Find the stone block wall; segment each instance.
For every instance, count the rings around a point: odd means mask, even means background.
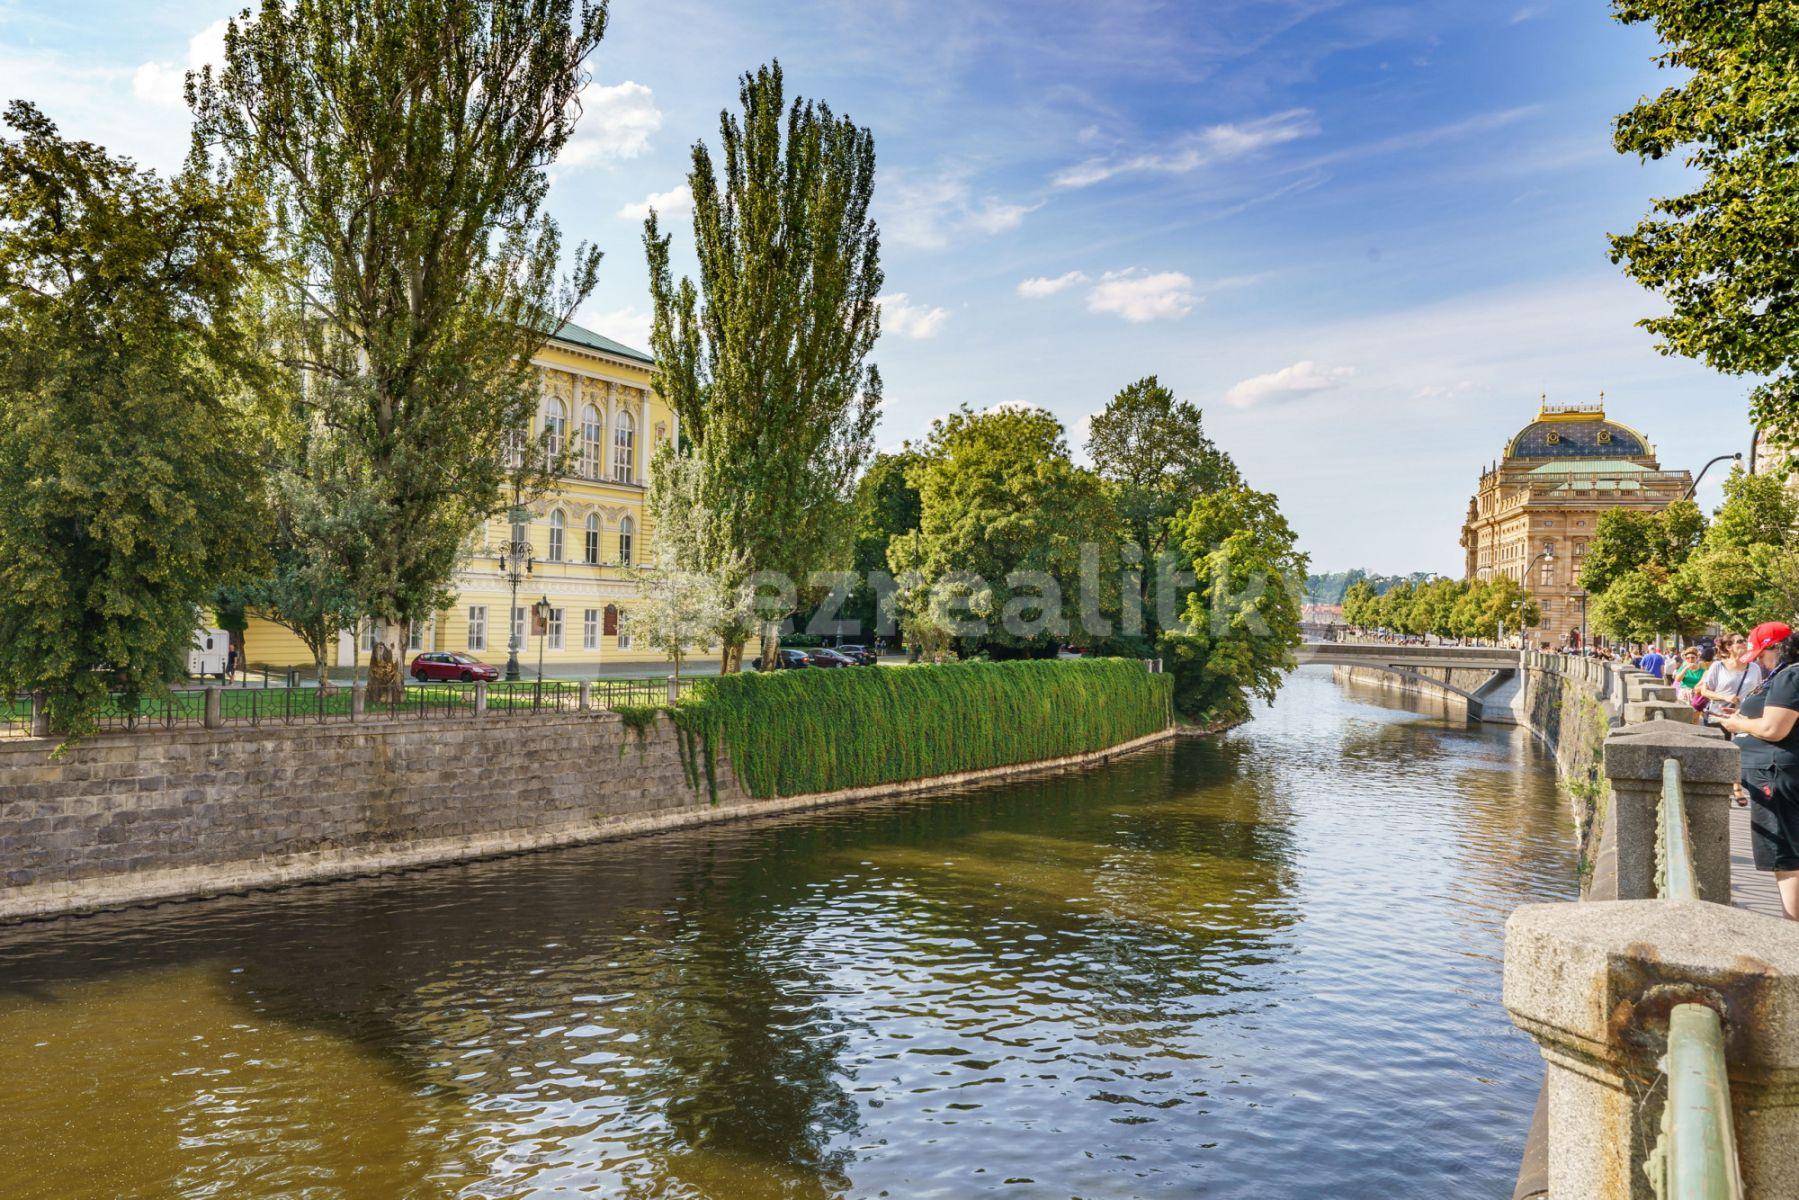
[[[704,778],[693,788],[674,727],[664,718],[639,733],[610,711],[537,716],[529,721],[498,718],[183,730],[97,736],[55,756],[52,742],[36,739],[0,740],[0,920],[146,900],[502,854],[712,819],[746,801],[726,761],[717,763],[717,804]]]

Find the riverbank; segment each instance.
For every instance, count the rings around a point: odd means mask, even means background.
[[[965,667],[742,678],[721,710],[683,703],[674,717],[657,710],[562,712],[268,727],[194,728],[97,736],[56,753],[51,739],[0,739],[0,921],[12,921],[468,861],[1091,766],[1175,736],[1165,678],[1117,661]],[[747,755],[758,773],[745,782],[738,768],[747,736],[760,739]],[[976,736],[970,713],[990,705],[988,736]],[[846,728],[855,738],[842,755],[832,749]]]

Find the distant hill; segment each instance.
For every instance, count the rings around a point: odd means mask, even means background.
[[[1418,584],[1437,577],[1433,572],[1415,572],[1405,575],[1388,575],[1372,574],[1359,568],[1347,571],[1307,576],[1305,598],[1307,603],[1317,605],[1339,605],[1346,591],[1357,582],[1365,579],[1373,586],[1377,594],[1383,594],[1392,587],[1402,582]]]

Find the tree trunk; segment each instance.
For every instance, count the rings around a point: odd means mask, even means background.
[[[400,704],[404,699],[402,626],[397,622],[383,622],[378,626],[375,646],[371,653],[367,699],[369,703]]]
[[[768,621],[763,624],[761,640],[761,659],[766,669],[774,669],[778,666],[780,643],[780,621]]]

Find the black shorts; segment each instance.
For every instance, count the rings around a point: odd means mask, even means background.
[[[1775,766],[1745,769],[1743,782],[1751,798],[1751,837],[1755,867],[1761,870],[1778,871],[1799,871],[1799,767]]]

